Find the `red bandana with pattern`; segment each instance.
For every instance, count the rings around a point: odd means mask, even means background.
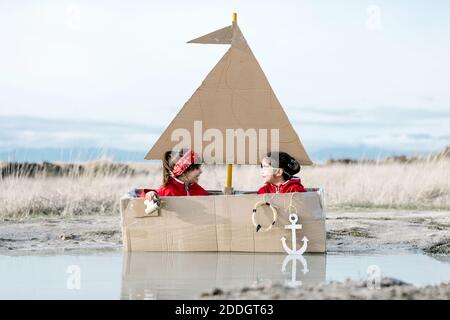
[[[176,163],[172,172],[175,177],[179,176],[186,171],[186,169],[197,161],[199,157],[198,156],[194,151],[190,150],[188,150]]]

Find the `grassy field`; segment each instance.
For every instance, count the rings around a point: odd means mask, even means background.
[[[0,188],[0,218],[19,219],[42,215],[63,216],[89,215],[94,214],[117,215],[119,211],[119,198],[134,187],[158,187],[162,177],[160,165],[152,163],[118,164],[102,161],[81,164],[31,164],[1,163]],[[441,157],[409,161],[378,161],[349,163],[333,162],[328,164],[302,168],[300,175],[305,187],[322,187],[325,192],[325,203],[328,210],[381,208],[386,209],[450,210],[450,159]],[[233,186],[238,190],[255,190],[262,185],[258,166],[234,166]],[[200,182],[206,189],[223,189],[226,171],[224,166],[204,166]]]

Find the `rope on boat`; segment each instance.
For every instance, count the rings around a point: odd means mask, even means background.
[[[254,207],[252,211],[252,222],[256,229],[256,232],[260,231],[262,232],[266,232],[271,230],[274,224],[275,224],[278,217],[278,208],[270,203],[270,202],[266,200],[266,194],[263,195],[263,200],[256,203],[255,203]],[[261,224],[257,223],[256,218],[257,209],[262,206],[264,206],[265,205],[272,209],[273,219],[273,220],[271,224],[264,228],[262,228]],[[294,193],[291,193],[288,206],[286,207],[285,208],[290,217],[294,215],[298,217],[298,213],[297,209],[293,204]],[[272,196],[273,200],[274,196]]]
[[[265,200],[265,196],[264,194],[263,199],[263,200],[256,203],[252,211],[252,222],[253,224],[256,228],[256,232],[260,231],[262,232],[266,232],[271,230],[273,226],[276,222],[278,215],[278,209],[270,203],[269,202]],[[257,209],[262,206],[264,206],[265,205],[272,209],[273,219],[273,220],[271,224],[264,228],[262,228],[261,224],[257,223],[256,218]]]

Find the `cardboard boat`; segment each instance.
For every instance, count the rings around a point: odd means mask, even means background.
[[[232,190],[232,164],[258,165],[268,151],[281,151],[289,153],[302,165],[312,165],[311,161],[240,29],[235,14],[231,25],[190,41],[188,43],[230,44],[229,49],[172,121],[144,158],[150,160],[163,160],[166,151],[181,148],[190,148],[201,155],[202,161],[208,164],[227,164],[227,181],[223,192],[210,192],[210,196],[182,197],[163,197],[162,209],[153,214],[146,215],[144,200],[137,198],[125,198],[121,200],[121,209],[124,249],[128,251],[204,251],[283,252],[280,238],[291,239],[291,230],[285,228],[289,223],[289,213],[296,213],[303,228],[297,231],[297,248],[302,247],[308,239],[307,252],[325,252],[325,217],[322,192],[319,188],[311,188],[303,193],[258,195],[254,192],[241,192]],[[244,143],[247,132],[257,132],[257,145],[244,144],[244,150],[239,148],[239,140],[236,144],[233,136],[230,144],[218,144],[219,140],[228,136],[229,129],[244,133]],[[194,141],[173,141],[173,134],[180,129],[194,137]],[[209,129],[221,139],[195,139],[198,135]],[[264,205],[258,208],[258,223],[261,229],[255,228],[255,220],[252,216],[255,205],[262,201]]]
[[[301,193],[271,194],[262,195],[250,194],[216,195],[189,197],[162,197],[162,209],[151,215],[145,214],[145,207],[144,200],[139,198],[125,198],[121,200],[122,229],[124,250],[129,251],[201,251],[224,252],[284,252],[280,238],[291,239],[291,230],[285,228],[289,223],[289,214],[296,211],[302,228],[297,233],[297,248],[302,247],[304,235],[308,238],[307,252],[325,252],[326,248],[325,219],[321,189],[309,189]],[[252,215],[255,204],[262,201],[271,203],[278,212],[276,222],[268,232],[257,231],[252,219]],[[259,208],[256,217],[258,223],[264,228],[273,222],[273,213],[267,205]]]

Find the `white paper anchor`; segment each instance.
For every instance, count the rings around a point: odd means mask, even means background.
[[[298,229],[302,229],[302,225],[300,224],[295,224],[298,220],[298,216],[294,213],[289,215],[289,221],[292,223],[289,225],[285,225],[285,229],[291,229],[292,235],[291,234],[292,245],[292,249],[287,246],[286,242],[286,238],[283,236],[281,239],[284,250],[290,255],[301,255],[306,251],[308,242],[309,241],[305,235],[302,239],[303,244],[301,248],[297,250],[296,247],[296,230]]]
[[[296,277],[297,267],[296,263],[298,259],[302,265],[303,269],[302,270],[303,274],[305,274],[309,272],[307,261],[302,255],[287,255],[284,259],[282,265],[281,271],[284,272],[286,271],[286,267],[288,263],[292,261],[291,274],[291,279],[285,281],[285,284],[290,287],[297,287],[302,285],[302,281],[297,280]]]

